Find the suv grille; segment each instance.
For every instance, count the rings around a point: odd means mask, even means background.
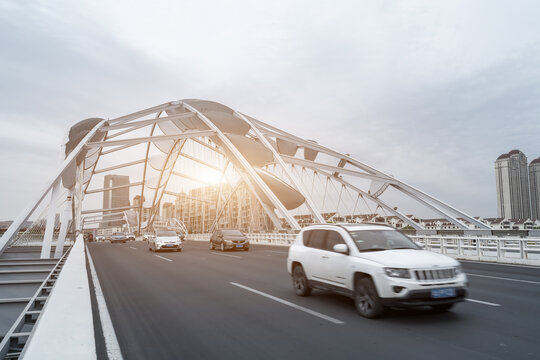
[[[417,270],[413,270],[416,279],[422,281],[441,280],[452,279],[456,277],[456,268],[448,268],[446,269],[435,269]]]

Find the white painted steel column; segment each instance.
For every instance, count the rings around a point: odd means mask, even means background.
[[[251,128],[255,133],[263,145],[273,153],[274,158],[284,171],[287,176],[297,190],[305,197],[306,205],[316,220],[320,223],[327,223],[323,217],[308,193],[301,184],[300,182],[295,179],[291,172],[286,165],[281,156],[273,147],[268,141],[257,127],[246,117],[242,113],[235,112],[234,114],[241,119],[250,125]]]
[[[63,249],[68,227],[72,206],[72,192],[73,191],[69,190],[67,196],[67,200],[64,206],[64,208],[61,214],[61,219],[60,217],[61,224],[59,234],[56,244],[54,258],[60,258],[63,253]]]
[[[214,131],[216,136],[220,139],[223,144],[237,159],[245,170],[248,177],[253,180],[265,195],[272,203],[277,210],[282,214],[293,230],[301,230],[301,229],[297,222],[284,206],[281,202],[268,186],[260,177],[238,149],[233,144],[223,133],[219,128],[198,110],[186,103],[182,103],[184,108],[187,110],[197,114],[198,118],[204,122],[206,126],[207,126]]]
[[[50,258],[51,245],[54,231],[56,212],[56,199],[58,195],[58,191],[60,190],[60,179],[57,179],[54,184],[51,191],[51,197],[49,205],[48,214],[45,232],[43,240],[40,258],[42,259],[46,259]]]

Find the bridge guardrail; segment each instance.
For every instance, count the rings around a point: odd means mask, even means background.
[[[412,235],[411,238],[426,250],[447,255],[457,259],[482,261],[539,266],[540,266],[540,238],[494,237],[454,236],[430,235]],[[290,246],[294,241],[296,234],[269,233],[248,233],[247,235],[251,243],[265,245]],[[197,241],[209,241],[210,234],[189,234],[187,239]]]
[[[271,245],[284,246],[290,246],[293,242],[296,237],[296,234],[269,233],[268,233],[248,233],[247,236],[251,244]],[[186,239],[194,241],[209,241],[210,237],[210,234],[188,234]]]
[[[450,236],[432,235],[416,235],[410,237],[425,249],[431,251],[447,255],[458,259],[496,262],[540,266],[540,238],[527,238],[507,237],[503,238],[495,237]]]

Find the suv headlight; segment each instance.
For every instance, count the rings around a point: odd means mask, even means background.
[[[405,278],[410,278],[410,274],[409,269],[397,268],[384,268],[385,274],[390,277]]]
[[[463,270],[461,265],[457,265],[459,266],[455,267],[455,275],[457,276],[463,273]]]

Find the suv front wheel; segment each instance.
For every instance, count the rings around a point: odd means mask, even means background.
[[[384,312],[384,308],[378,295],[372,280],[366,277],[364,278],[358,278],[355,282],[354,300],[357,311],[363,316],[367,318],[375,318],[381,316]]]
[[[312,290],[309,286],[308,281],[301,265],[296,265],[293,270],[293,285],[296,295],[301,296],[309,296]]]

